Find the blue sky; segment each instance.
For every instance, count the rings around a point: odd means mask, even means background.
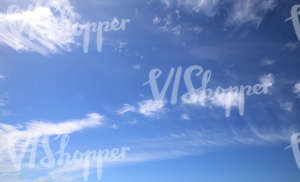
[[[69,135],[70,141],[65,152],[72,154],[76,151],[100,150],[127,147],[126,156],[118,160],[103,160],[103,168],[102,181],[111,182],[121,181],[126,182],[169,182],[187,181],[192,182],[248,182],[257,181],[268,182],[299,181],[300,172],[291,149],[284,150],[290,143],[290,138],[293,133],[299,132],[300,87],[299,54],[300,45],[292,23],[284,21],[291,16],[291,8],[299,2],[295,1],[265,0],[155,0],[142,1],[134,0],[119,1],[113,0],[88,0],[84,1],[72,0],[2,0],[0,8],[0,170],[0,182],[58,182],[62,181],[73,182],[83,181],[83,164],[76,165],[56,166],[47,169],[39,162],[46,155],[41,138],[48,137],[53,153],[60,150],[59,136]],[[203,73],[197,76],[197,68],[191,74],[191,80],[195,88],[200,88],[205,70],[212,74],[206,87],[211,89],[259,85],[268,90],[265,94],[245,94],[243,115],[239,109],[239,95],[231,91],[209,98],[196,91],[191,98],[185,99],[181,97],[188,92],[184,78],[185,71],[194,66],[203,68]],[[30,152],[25,153],[22,170],[16,171],[13,167],[12,159],[8,152],[14,146],[18,152],[27,140],[32,146],[34,139],[38,139],[35,168],[29,168],[27,164],[30,157]],[[160,93],[173,67],[174,73],[164,97],[160,101],[155,99],[148,81],[151,71],[160,69],[161,75],[156,81]],[[104,31],[102,36],[97,35],[98,29],[93,30],[91,23],[114,22],[119,25],[126,20],[123,29]],[[84,32],[80,36],[72,27],[87,27],[91,25],[88,51],[84,53]],[[92,160],[88,181],[94,182],[98,181],[96,164]],[[170,103],[176,75],[178,80],[178,100],[176,104]],[[99,52],[99,38],[102,38],[102,50]],[[226,105],[232,110],[226,116]],[[183,74],[178,75],[180,67]]]

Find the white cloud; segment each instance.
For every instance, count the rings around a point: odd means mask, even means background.
[[[206,96],[203,92],[200,91],[198,92],[189,93],[187,96],[183,96],[182,98],[182,102],[185,104],[197,104],[202,106],[206,106],[207,102],[206,104],[207,100],[206,102],[207,97]]]
[[[122,115],[128,112],[135,112],[136,110],[134,106],[128,104],[124,104],[123,106],[118,112],[119,115]]]
[[[153,20],[153,24],[158,24],[162,21],[161,20],[160,18],[156,16],[157,17],[153,18],[152,22]]]
[[[182,29],[181,25],[177,25],[170,30],[177,36],[179,36],[180,35],[182,30],[180,29]]]
[[[276,0],[229,0],[225,1],[217,0],[160,0],[165,4],[167,8],[174,4],[175,5],[185,7],[189,11],[203,14],[207,16],[214,16],[222,9],[224,4],[229,5],[227,13],[228,15],[228,22],[231,24],[237,24],[252,23],[258,26],[262,22],[263,18],[269,11],[273,10],[276,5]]]
[[[176,25],[172,25],[172,16],[173,15],[169,14],[164,18],[162,19],[156,16],[153,20],[153,24],[159,24],[160,27],[158,28],[164,32],[170,32],[177,36],[179,36],[181,34],[183,26],[182,28],[182,26],[178,24]]]
[[[97,113],[91,113],[86,116],[86,118],[68,120],[63,122],[55,123],[57,122],[39,121],[32,121],[24,124],[18,125],[0,124],[0,171],[4,173],[8,173],[10,174],[15,171],[13,164],[11,160],[12,159],[8,151],[12,151],[19,152],[24,146],[28,146],[34,143],[35,140],[41,137],[50,136],[71,134],[71,133],[80,131],[87,128],[93,128],[98,126],[102,126],[104,117]]]
[[[234,106],[238,106],[240,101],[239,97],[239,93],[237,92],[230,91],[226,92],[214,94],[216,95],[213,97],[212,103],[217,106],[221,106],[225,108],[228,107]]]
[[[298,48],[299,46],[299,42],[288,42],[283,46],[286,48],[293,51],[294,50]]]
[[[182,119],[186,120],[190,120],[190,116],[186,114],[182,114],[181,117]]]
[[[269,73],[269,74],[264,75],[259,78],[259,79],[261,83],[262,84],[263,84],[265,88],[272,87],[275,81],[275,78],[273,74]]]
[[[294,85],[293,92],[294,93],[296,94],[299,99],[300,97],[300,82],[298,82]]]
[[[56,53],[62,50],[65,51],[70,51],[70,45],[74,43],[75,29],[72,28],[76,23],[80,16],[74,11],[74,7],[70,4],[69,0],[46,0],[42,1],[36,0],[32,0],[32,5],[27,9],[20,9],[16,6],[9,7],[8,12],[0,14],[0,43],[8,46],[18,51],[24,51],[37,52],[44,55],[51,53]]]
[[[274,8],[276,4],[275,0],[234,0],[233,2],[232,0],[233,6],[232,12],[229,16],[229,22],[232,24],[237,24],[252,23],[258,26],[262,22],[263,18],[266,14],[266,13]]]
[[[0,74],[0,79],[4,79],[7,78],[5,75]]]
[[[119,115],[122,115],[128,112],[134,112],[147,116],[152,116],[163,111],[165,104],[165,102],[161,100],[143,100],[145,101],[138,102],[138,106],[136,107],[132,105],[126,104],[123,105],[123,106],[118,112]],[[136,124],[134,123],[129,123],[132,124]]]
[[[94,127],[102,125],[103,116],[97,113],[92,113],[87,115],[87,117],[88,118],[71,120],[60,123],[55,123],[40,121],[34,121],[30,123],[27,124],[27,131],[22,134],[29,134],[29,136],[33,137],[37,137],[45,135],[60,135],[69,134],[74,132],[79,131],[85,128]]]
[[[145,115],[146,116],[151,116],[157,113],[162,112],[165,105],[165,102],[161,100],[147,100],[143,101],[139,103],[138,102],[139,108],[138,112],[141,114]]]
[[[168,32],[171,28],[172,21],[172,17],[169,13],[161,22],[161,23],[165,23],[161,26],[160,25],[160,29],[164,32]]]
[[[136,65],[135,66],[134,64],[133,69],[138,70],[142,69],[141,68],[141,65],[139,64]]]
[[[21,138],[38,138],[42,136],[63,135],[72,133],[86,128],[95,127],[102,125],[103,118],[104,117],[97,113],[90,113],[92,114],[88,114],[86,118],[69,120],[59,123],[40,121],[32,121],[28,123],[27,123],[23,126],[19,126],[17,127],[12,125],[4,124],[0,124],[0,136],[3,137],[15,137],[20,139]]]

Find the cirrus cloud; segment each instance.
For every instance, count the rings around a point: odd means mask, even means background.
[[[18,51],[36,52],[45,55],[62,51],[70,51],[70,46],[75,43],[74,39],[76,32],[73,27],[80,18],[79,14],[75,12],[74,8],[68,0],[45,0],[41,1],[35,0],[31,0],[31,5],[26,9],[21,9],[15,5],[10,6],[7,11],[0,13],[0,43],[8,46]]]

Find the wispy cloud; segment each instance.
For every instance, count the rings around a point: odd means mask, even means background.
[[[160,152],[177,151],[177,153],[170,153],[169,157],[181,157],[175,154],[192,155],[197,155],[209,150],[215,150],[222,147],[225,148],[231,147],[237,145],[247,145],[264,146],[276,144],[283,142],[288,142],[291,134],[293,130],[292,128],[284,127],[280,129],[276,129],[272,127],[258,127],[249,124],[248,126],[243,128],[244,129],[234,127],[226,128],[217,128],[194,130],[188,130],[181,132],[176,133],[171,133],[168,135],[149,139],[137,139],[130,144],[135,147],[136,150],[145,151],[145,147],[149,153],[154,155]],[[161,156],[163,158],[167,158],[165,157]]]
[[[222,130],[214,129],[189,130],[178,133],[171,133],[167,135],[154,138],[141,138],[128,141],[130,145],[135,147],[135,151],[127,154],[125,158],[117,161],[105,161],[105,166],[123,164],[138,163],[157,160],[178,158],[181,157],[195,155],[199,155],[208,151],[215,150],[222,148],[227,148],[238,145],[247,145],[264,146],[276,144],[289,141],[290,134],[292,130],[289,128],[284,127],[279,130],[275,130],[274,128],[258,128],[253,125],[250,125],[242,130],[235,128],[223,128]],[[59,174],[67,174],[83,168],[81,164],[74,166],[68,166],[68,168],[62,168],[55,170],[50,173],[52,177]],[[90,167],[95,169],[96,164],[92,163]]]
[[[226,1],[214,0],[161,0],[164,5],[168,8],[176,5],[180,7],[184,7],[188,11],[199,13],[210,17],[214,16],[219,13],[224,4],[228,6],[227,16],[227,20],[229,24],[236,24],[238,25],[246,23],[251,23],[257,26],[262,22],[263,18],[269,11],[273,10],[276,5],[277,0],[230,0]]]
[[[59,123],[40,121],[32,121],[26,124],[24,130],[20,130],[16,127],[4,124],[0,124],[0,128],[3,129],[2,132],[4,131],[4,134],[9,134],[8,136],[12,135],[17,136],[21,138],[31,137],[35,137],[57,135],[61,135],[70,134],[74,132],[79,131],[86,128],[92,127],[96,127],[102,125],[103,116],[97,113],[92,113],[87,115],[87,118],[70,120],[63,122]],[[5,131],[7,132],[9,133],[5,133]]]
[[[141,114],[145,116],[153,116],[156,114],[161,113],[164,109],[165,103],[166,105],[165,101],[159,100],[153,100],[149,99],[151,100],[144,100],[140,102],[137,103],[138,106],[136,107],[132,105],[126,104],[123,105],[123,106],[118,112],[119,115],[122,115],[128,112],[135,112]]]
[[[47,0],[43,1],[33,0],[30,8],[26,9],[21,9],[16,6],[9,6],[7,13],[0,13],[0,43],[8,46],[18,51],[24,51],[37,52],[44,55],[51,53],[56,53],[62,50],[65,51],[70,51],[70,45],[74,43],[75,30],[73,26],[79,18],[79,16],[75,11],[69,0]]]
[[[212,16],[216,14],[217,12],[217,7],[220,1],[221,0],[178,0],[177,2],[179,6],[183,6],[189,9],[190,9],[195,12],[204,14],[208,16]]]
[[[259,80],[260,80],[261,84],[263,84],[265,88],[272,87],[275,81],[275,76],[271,73],[261,76]]]
[[[299,99],[300,97],[300,82],[298,82],[294,85],[293,92],[294,93],[296,94]]]
[[[232,12],[233,13],[229,14],[229,20],[228,18],[229,23],[233,24],[237,24],[252,23],[256,25],[260,25],[263,19],[267,12],[273,9],[276,5],[276,1],[274,0],[232,0],[233,6]]]
[[[119,115],[122,115],[128,112],[135,112],[136,110],[136,109],[133,105],[125,104],[123,106],[118,112]]]
[[[162,31],[166,32],[170,30],[171,28],[172,21],[172,17],[171,14],[168,14],[166,17],[161,20],[160,19],[158,23],[158,20],[156,23],[158,24],[159,23],[161,25],[160,28]]]
[[[9,154],[8,151],[14,151],[16,152],[22,149],[24,145],[28,146],[35,142],[35,140],[45,136],[65,135],[80,131],[87,128],[92,128],[102,126],[104,117],[97,113],[92,113],[88,114],[86,118],[78,119],[73,119],[62,122],[35,121],[29,122],[22,125],[18,125],[0,124],[0,169],[3,173],[8,172],[13,172],[16,170],[12,167],[11,158]]]
[[[139,108],[139,110],[138,110],[140,114],[142,114],[146,116],[151,116],[157,114],[155,113],[159,113],[163,111],[165,104],[166,103],[162,100],[147,100],[143,101],[139,103],[138,102]]]
[[[178,24],[177,24],[174,25],[173,21],[172,16],[171,14],[167,14],[166,17],[162,18],[160,18],[156,16],[152,19],[154,25],[159,25],[159,29],[163,31],[164,32],[168,32],[172,33],[177,36],[181,35],[183,29],[182,25]]]

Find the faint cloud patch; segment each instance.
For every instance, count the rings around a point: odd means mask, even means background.
[[[177,36],[179,36],[181,34],[182,30],[182,26],[181,25],[177,25],[170,30]]]
[[[124,51],[124,49],[128,44],[128,43],[120,41],[120,43],[119,41],[116,47],[115,47],[113,51],[120,53]]]
[[[152,22],[153,20],[153,24],[155,24],[155,25],[160,23],[161,21],[161,19],[160,18],[156,16],[157,17],[153,18]]]
[[[136,125],[137,124],[137,120],[131,120],[133,121],[129,121],[128,124],[132,125]]]
[[[141,68],[141,65],[139,64],[136,65],[135,66],[134,64],[133,69],[138,70],[142,69]]]
[[[293,103],[288,101],[284,101],[280,100],[279,103],[281,108],[286,111],[291,112],[293,111]]]
[[[94,128],[103,125],[104,117],[97,113],[91,113],[84,118],[76,119],[72,119],[61,122],[38,121],[34,121],[28,122],[24,124],[14,125],[0,123],[0,170],[2,174],[11,174],[16,172],[14,165],[12,160],[15,160],[15,157],[13,151],[18,152],[22,151],[25,144],[28,146],[34,144],[35,140],[44,137],[50,136],[70,134],[74,132],[81,131],[87,128]],[[23,143],[25,139],[27,142]]]
[[[193,26],[195,27],[188,28],[188,30],[196,33],[202,33],[204,30],[204,28],[200,26]]]
[[[287,42],[284,46],[285,48],[291,50],[291,51],[295,50],[299,47],[299,43],[297,42]]]
[[[268,66],[269,65],[273,65],[275,62],[275,60],[268,58],[270,57],[267,57],[263,58],[261,62],[262,64],[263,65]]]
[[[276,1],[274,0],[234,0],[233,2],[232,0],[233,6],[232,12],[229,16],[228,20],[230,24],[237,24],[252,23],[256,25],[257,26],[259,26],[263,20],[263,18],[269,11],[274,9],[276,6]]]
[[[225,1],[217,0],[160,0],[168,9],[172,6],[184,7],[188,13],[197,13],[205,15],[209,17],[213,17],[218,14],[220,10],[224,8],[224,4],[228,6],[227,17],[227,22],[230,24],[238,25],[242,24],[249,23],[259,26],[262,22],[263,18],[267,13],[275,8],[278,0],[229,0]]]
[[[180,24],[174,25],[173,24],[172,16],[173,15],[169,14],[164,18],[154,17],[153,20],[152,19],[154,25],[158,25],[160,30],[162,30],[164,32],[170,32],[177,36],[181,35],[182,31],[182,27],[183,28]]]
[[[161,0],[161,1],[168,9],[171,5],[171,0]]]
[[[118,125],[114,124],[112,124],[111,128],[114,129],[118,129]]]
[[[300,98],[300,82],[298,82],[294,85],[293,92],[293,93],[297,95],[298,98]]]
[[[182,114],[181,117],[182,119],[187,120],[191,120],[190,116],[187,114]]]
[[[5,79],[8,78],[4,75],[0,74],[0,81],[1,79]]]

